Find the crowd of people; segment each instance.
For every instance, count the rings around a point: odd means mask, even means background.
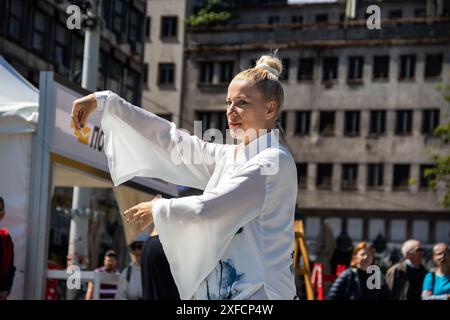
[[[435,244],[432,251],[435,268],[428,270],[423,264],[424,248],[418,240],[410,239],[403,243],[401,250],[403,259],[389,268],[385,274],[381,273],[374,275],[380,279],[374,278],[373,271],[375,251],[372,245],[366,242],[360,242],[355,246],[348,268],[338,276],[329,291],[326,298],[332,300],[450,300],[450,246],[444,242]],[[99,299],[104,300],[112,299],[123,300],[179,300],[180,296],[170,271],[170,267],[161,245],[158,234],[154,231],[151,235],[139,234],[128,246],[131,257],[131,262],[121,273],[117,268],[117,255],[115,251],[109,250],[104,254],[103,266],[94,271],[102,272],[116,278],[116,284],[100,284]],[[14,246],[7,229],[0,229],[0,300],[7,299],[12,287],[15,270],[14,265]],[[89,282],[85,296],[86,300],[94,299],[94,284]],[[0,196],[0,222],[5,214],[5,203]]]
[[[422,263],[425,250],[419,241],[411,239],[403,243],[401,251],[403,259],[389,268],[385,275],[381,272],[375,274],[374,270],[381,270],[377,268],[368,268],[374,264],[375,250],[368,242],[361,242],[356,245],[351,258],[350,267],[339,275],[328,292],[327,299],[334,300],[450,300],[450,249],[447,243],[436,243],[433,248],[433,260],[435,264],[435,268],[428,271]]]

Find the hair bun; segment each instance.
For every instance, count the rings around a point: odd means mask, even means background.
[[[283,66],[281,61],[278,57],[269,55],[263,55],[257,60],[255,68],[259,68],[264,69],[273,75],[278,79],[281,74],[283,70]]]

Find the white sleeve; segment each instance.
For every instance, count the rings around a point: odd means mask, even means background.
[[[204,189],[210,178],[214,169],[217,153],[222,149],[221,145],[205,142],[196,137],[176,128],[175,124],[163,119],[148,111],[133,105],[111,91],[95,92],[97,103],[97,110],[103,112],[101,123],[105,141],[105,153],[107,157],[109,168],[114,185],[116,186],[136,176],[158,178],[174,184],[197,188]]]
[[[260,163],[253,163],[245,166],[237,173],[223,181],[220,186],[206,192],[202,195],[171,199],[160,199],[154,202],[153,213],[155,226],[158,231],[163,248],[168,260],[172,274],[182,299],[190,299],[201,283],[216,266],[223,255],[233,237],[239,229],[261,214],[265,205],[267,180],[270,176],[260,175]]]

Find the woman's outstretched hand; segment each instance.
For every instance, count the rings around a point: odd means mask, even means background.
[[[161,195],[157,195],[154,199],[148,202],[144,202],[140,203],[125,211],[123,214],[126,219],[126,221],[130,223],[141,224],[141,229],[144,229],[153,222],[152,210],[153,204],[155,201],[161,198]]]
[[[76,130],[80,130],[85,124],[89,115],[95,110],[96,110],[97,106],[96,98],[94,93],[88,95],[74,101],[72,106],[71,117],[76,129]]]

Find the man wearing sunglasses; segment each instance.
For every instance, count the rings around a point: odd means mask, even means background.
[[[424,250],[421,244],[418,240],[410,239],[403,243],[401,251],[404,258],[402,262],[396,264],[389,269],[386,274],[386,282],[392,293],[393,300],[421,300],[422,287],[424,278],[427,272],[425,268],[422,264]]]
[[[123,270],[120,276],[119,280],[118,287],[115,298],[117,300],[142,300],[142,287],[141,264],[141,255],[143,244],[147,240],[148,236],[147,234],[139,234],[135,239],[129,246],[130,251],[131,255],[131,261],[128,267]]]

